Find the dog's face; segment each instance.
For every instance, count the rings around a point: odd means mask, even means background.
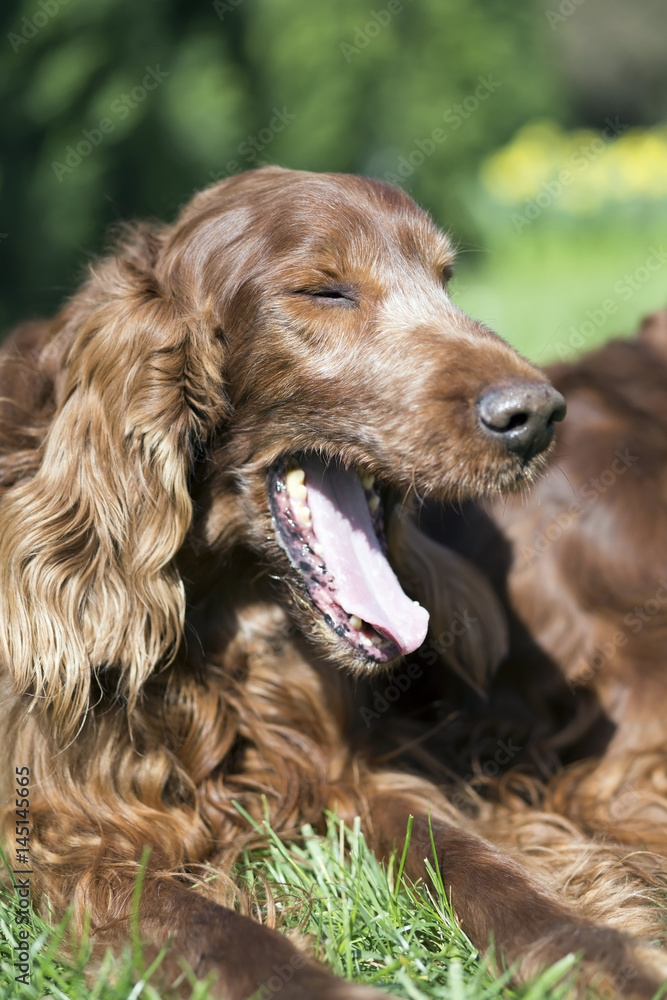
[[[336,660],[358,668],[389,661],[418,647],[425,638],[428,614],[404,593],[388,561],[383,525],[387,494],[461,498],[491,491],[518,489],[533,479],[565,406],[543,377],[492,332],[469,318],[453,305],[446,289],[455,257],[450,242],[406,195],[384,184],[347,176],[307,174],[270,169],[234,179],[196,198],[174,235],[172,247],[184,247],[181,259],[197,266],[199,301],[208,303],[226,346],[225,379],[231,411],[213,459],[214,469],[203,532],[213,546],[241,542],[263,555],[290,591],[301,628],[317,637]],[[215,244],[216,230],[226,235],[227,248]]]
[[[64,738],[72,736],[88,702],[92,672],[114,677],[132,707],[146,679],[182,650],[187,597],[195,604],[210,580],[196,559],[204,546],[225,587],[231,550],[256,554],[251,576],[274,576],[297,626],[337,663],[358,671],[394,660],[421,645],[429,615],[405,594],[392,568],[384,535],[388,496],[454,498],[522,487],[541,466],[564,401],[533,368],[490,331],[463,315],[448,298],[446,285],[454,254],[448,241],[406,195],[383,184],[345,175],[315,175],[270,168],[234,178],[195,197],[172,227],[136,226],[119,248],[92,269],[89,279],[45,332],[36,368],[53,378],[53,407],[31,459],[33,472],[7,488],[0,503],[0,601],[6,628],[0,636],[0,659],[11,668],[17,686],[50,711]]]

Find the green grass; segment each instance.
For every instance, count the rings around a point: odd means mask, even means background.
[[[576,962],[570,955],[527,987],[515,991],[508,985],[509,975],[492,976],[476,950],[455,923],[443,885],[436,880],[437,890],[410,885],[402,875],[402,858],[394,857],[385,870],[367,848],[358,826],[346,831],[332,819],[324,838],[305,827],[300,843],[285,845],[268,830],[268,847],[240,864],[236,878],[257,900],[257,907],[265,913],[270,899],[275,903],[281,927],[307,935],[315,954],[340,976],[384,989],[409,1000],[517,1000],[561,1000],[567,992],[562,980]],[[77,943],[69,960],[63,957],[63,944],[68,933],[66,920],[52,927],[33,916],[30,986],[15,982],[14,951],[17,930],[12,899],[5,895],[0,902],[0,996],[5,1000],[44,1000],[157,1000],[160,995],[151,984],[153,969],[144,970],[136,942],[117,960],[108,955],[94,974],[87,973],[91,947],[88,940]],[[207,1000],[207,985],[194,984],[191,1000]]]

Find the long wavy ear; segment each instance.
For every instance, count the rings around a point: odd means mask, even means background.
[[[430,642],[440,659],[482,695],[496,670],[508,650],[508,631],[505,613],[488,580],[469,561],[431,539],[418,529],[409,513],[394,509],[390,519],[388,534],[389,549],[399,575],[410,591],[430,613],[429,630]]]
[[[67,344],[57,409],[43,444],[43,459],[34,477],[9,488],[0,505],[0,653],[20,692],[28,693],[49,712],[62,734],[74,732],[88,703],[92,670],[116,671],[119,691],[133,704],[148,674],[175,654],[183,630],[184,592],[174,561],[193,516],[187,483],[194,450],[221,419],[224,406],[221,345],[212,332],[181,314],[172,300],[161,293],[152,268],[158,238],[147,229],[136,231],[132,246],[104,263],[64,311],[55,336]]]

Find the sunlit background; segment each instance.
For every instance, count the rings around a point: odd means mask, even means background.
[[[450,231],[461,248],[455,299],[538,362],[570,357],[617,333],[630,333],[644,313],[667,303],[667,7],[662,0],[381,0],[214,0],[26,0],[3,5],[0,15],[0,85],[4,110],[0,198],[0,324],[4,330],[21,318],[52,313],[74,288],[91,257],[101,250],[109,224],[138,215],[170,220],[195,189],[261,162],[305,169],[354,171],[400,183]]]

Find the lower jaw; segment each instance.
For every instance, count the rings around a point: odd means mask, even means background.
[[[299,575],[300,590],[306,592],[308,602],[319,614],[328,631],[335,634],[342,647],[353,653],[368,666],[388,663],[401,657],[401,651],[391,638],[383,634],[367,622],[348,614],[335,599],[336,588],[335,581],[317,550],[319,546],[311,525],[300,520],[294,503],[286,488],[286,461],[275,465],[269,477],[269,495],[277,539],[287,554],[292,565]],[[382,530],[381,517],[376,512],[379,534]]]
[[[298,603],[318,615],[327,633],[363,665],[386,664],[401,658],[404,649],[414,649],[420,641],[413,627],[410,634],[404,632],[402,640],[382,631],[384,625],[393,629],[396,619],[389,614],[380,615],[375,625],[347,612],[337,598],[338,590],[335,579],[327,566],[325,554],[313,530],[309,510],[298,500],[298,492],[288,487],[288,476],[293,472],[305,473],[298,465],[290,469],[291,459],[283,459],[274,465],[268,476],[268,493],[276,538],[286,553],[297,575]],[[474,497],[519,491],[532,482],[538,469],[547,460],[545,456],[528,467],[517,468],[514,462],[492,472],[487,468],[477,482],[471,481],[469,489],[461,490],[460,501],[464,494]],[[373,544],[377,553],[377,542],[386,554],[379,496],[371,476],[367,482],[362,473],[357,473],[355,493],[364,511],[365,507],[360,491],[364,489],[376,537]],[[300,460],[308,469],[311,459],[305,455]],[[348,590],[348,607],[356,604]],[[370,527],[365,528],[368,538],[372,538],[373,532]],[[332,541],[329,534],[327,552]],[[368,510],[364,515],[368,526]]]

